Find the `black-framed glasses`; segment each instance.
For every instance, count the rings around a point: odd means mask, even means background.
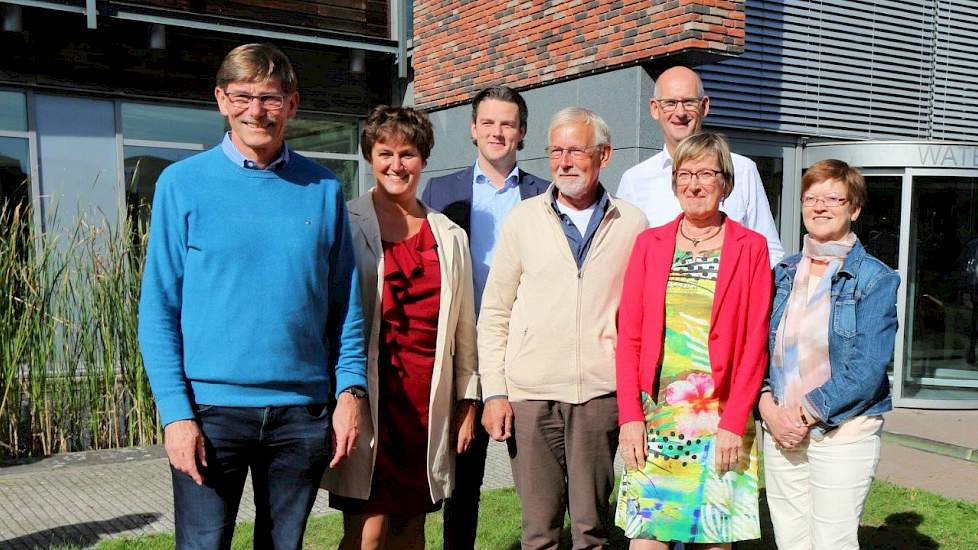
[[[697,110],[700,106],[703,100],[702,96],[695,98],[673,99],[655,99],[656,102],[663,111],[668,112],[675,111],[680,104],[688,111]]]
[[[274,110],[281,109],[285,103],[286,94],[269,94],[253,95],[242,92],[230,92],[225,89],[225,94],[233,106],[239,109],[245,109],[249,107],[253,101],[257,99],[262,108],[268,110]]]
[[[834,208],[844,205],[848,202],[848,198],[835,195],[822,196],[808,195],[803,196],[801,201],[803,206],[810,208],[816,206],[816,204],[821,203],[826,207]]]
[[[709,169],[702,169],[694,172],[687,170],[678,170],[676,173],[676,182],[680,185],[687,185],[691,183],[694,178],[703,186],[712,186],[716,184],[722,174],[721,171]]]
[[[571,147],[567,148],[555,147],[547,147],[545,150],[549,158],[554,160],[558,160],[562,158],[565,152],[570,154],[571,158],[575,160],[584,160],[588,158],[593,150],[601,147],[601,145],[595,145],[597,146],[583,147]]]

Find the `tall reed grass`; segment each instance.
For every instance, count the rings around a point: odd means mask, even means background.
[[[32,210],[23,204],[0,202],[0,418],[0,458],[7,459],[82,450],[158,443],[162,433],[136,340],[137,306],[147,233],[145,224],[128,221],[94,223],[82,219],[69,229],[56,229],[40,234],[31,227]]]

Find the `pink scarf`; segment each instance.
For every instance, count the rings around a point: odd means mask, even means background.
[[[842,240],[820,243],[806,235],[804,239],[803,256],[797,267],[789,300],[778,328],[774,353],[772,359],[772,383],[776,399],[781,406],[791,408],[799,406],[807,393],[825,383],[831,375],[828,345],[828,334],[831,310],[831,285],[833,276],[840,270],[846,257],[856,242],[856,235],[850,231]],[[814,259],[828,264],[814,291],[809,290],[811,267]]]

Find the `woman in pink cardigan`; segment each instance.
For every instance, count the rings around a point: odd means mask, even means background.
[[[637,238],[625,276],[618,323],[617,378],[621,453],[627,466],[620,487],[616,522],[632,540],[631,548],[667,549],[670,541],[681,541],[694,548],[729,548],[733,541],[759,538],[757,451],[752,413],[767,366],[768,323],[772,293],[772,277],[765,238],[727,218],[719,206],[733,188],[733,167],[727,142],[719,135],[706,133],[689,137],[678,145],[673,160],[673,189],[684,212],[671,223],[645,231]]]

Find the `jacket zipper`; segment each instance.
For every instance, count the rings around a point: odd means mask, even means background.
[[[581,328],[583,285],[584,272],[588,265],[592,256],[591,252],[596,249],[596,245],[600,244],[601,240],[607,231],[608,223],[608,217],[614,207],[610,203],[605,213],[593,238],[586,257],[579,270],[577,280],[577,291],[576,334],[576,363],[578,375],[577,383],[578,395],[577,402],[583,402],[583,372],[581,344],[583,338]]]

